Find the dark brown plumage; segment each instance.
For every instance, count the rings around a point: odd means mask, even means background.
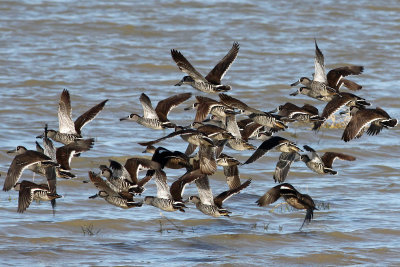
[[[281,197],[283,197],[288,204],[293,207],[297,209],[306,209],[306,215],[302,225],[300,228],[301,229],[306,222],[308,223],[312,220],[313,216],[313,211],[317,209],[313,200],[310,196],[306,194],[302,194],[295,189],[291,184],[287,183],[283,183],[276,186],[267,191],[263,196],[259,198],[256,202],[259,206],[265,206],[273,203]]]
[[[361,109],[356,112],[352,117],[350,121],[347,125],[343,133],[342,138],[345,142],[347,142],[355,138],[360,138],[365,130],[368,128],[367,133],[369,135],[375,135],[380,133],[383,128],[391,128],[396,126],[398,122],[397,120],[390,117],[388,113],[381,108],[377,107],[376,109]]]

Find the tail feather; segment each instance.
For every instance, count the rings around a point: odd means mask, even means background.
[[[307,209],[306,215],[304,220],[299,230],[301,230],[304,225],[305,224],[309,224],[311,221],[313,217],[313,209]]]
[[[387,127],[394,127],[396,126],[398,122],[397,119],[390,119],[386,121],[382,121],[382,124]]]
[[[324,173],[328,173],[332,175],[336,175],[337,173],[337,171],[335,171],[330,168],[324,168]]]

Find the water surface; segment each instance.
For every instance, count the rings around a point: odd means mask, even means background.
[[[137,143],[165,135],[169,131],[152,131],[137,124],[118,121],[132,112],[142,114],[138,99],[142,92],[146,92],[154,103],[176,93],[191,92],[195,95],[202,94],[189,87],[173,87],[183,76],[171,58],[170,49],[179,49],[201,73],[206,74],[230,48],[234,40],[241,44],[240,54],[223,80],[234,88],[230,94],[259,109],[270,110],[288,101],[299,105],[310,103],[322,110],[324,103],[301,96],[291,97],[290,84],[302,76],[312,76],[314,60],[314,37],[324,54],[327,69],[347,64],[365,65],[364,74],[350,78],[364,86],[358,93],[396,118],[400,118],[398,94],[400,37],[400,10],[398,1],[387,1],[383,4],[366,1],[317,1],[306,4],[302,1],[279,2],[253,1],[147,1],[143,3],[99,1],[2,1],[0,24],[1,55],[0,81],[1,91],[0,170],[2,183],[12,158],[5,152],[19,144],[34,150],[35,136],[41,133],[45,122],[52,128],[58,128],[57,114],[58,100],[63,87],[70,91],[74,118],[102,100],[109,99],[106,107],[98,117],[84,128],[83,135],[96,138],[95,148],[71,162],[77,180],[59,180],[57,192],[65,197],[57,201],[56,213],[53,217],[49,203],[33,203],[24,214],[16,213],[18,194],[13,191],[0,193],[1,228],[0,263],[10,265],[52,265],[56,262],[71,265],[188,265],[285,265],[397,265],[400,261],[398,256],[400,231],[399,215],[399,127],[346,143],[340,140],[343,129],[323,129],[317,134],[312,133],[309,126],[295,125],[281,135],[302,145],[307,144],[322,152],[334,151],[352,154],[358,158],[356,162],[335,161],[336,176],[321,176],[311,172],[302,164],[294,163],[288,179],[300,192],[310,194],[321,206],[310,225],[298,232],[305,212],[286,210],[284,205],[273,210],[272,206],[260,208],[254,203],[265,191],[274,186],[272,175],[279,153],[273,152],[256,162],[240,168],[242,179],[251,177],[253,181],[250,187],[224,204],[232,213],[232,217],[217,219],[205,216],[192,206],[184,213],[166,213],[148,205],[137,209],[124,210],[108,205],[101,199],[88,200],[96,191],[93,185],[81,183],[88,179],[87,173],[112,158],[121,162],[132,156],[145,156]],[[172,111],[169,119],[186,126],[193,120],[195,114],[182,111],[185,104]],[[210,178],[213,192],[218,193],[226,188],[222,169]],[[186,145],[178,138],[159,144],[171,149],[184,150]],[[244,162],[252,153],[226,149],[227,153]],[[168,170],[169,181],[183,175],[182,171]],[[151,182],[145,194],[156,195],[155,186]],[[192,184],[185,192],[186,197],[198,192]],[[21,178],[30,180],[33,174],[26,171]]]

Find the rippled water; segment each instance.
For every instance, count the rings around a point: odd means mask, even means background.
[[[400,234],[399,211],[399,127],[384,131],[378,137],[365,136],[345,144],[340,139],[343,129],[323,129],[317,134],[311,133],[308,126],[293,126],[281,135],[302,145],[308,144],[320,151],[339,151],[357,156],[357,162],[336,161],[334,166],[340,173],[336,176],[321,176],[311,172],[302,164],[294,163],[287,180],[300,191],[325,204],[315,215],[314,220],[299,233],[298,229],[304,217],[304,211],[286,211],[285,206],[260,208],[253,202],[273,185],[272,174],[279,154],[273,151],[255,163],[240,168],[242,178],[253,178],[252,185],[242,193],[229,199],[224,205],[233,212],[231,217],[217,219],[205,216],[192,206],[184,213],[167,213],[148,206],[136,209],[124,210],[108,205],[101,199],[88,200],[96,191],[93,185],[81,183],[88,179],[87,173],[112,158],[122,162],[129,157],[140,156],[143,149],[137,143],[165,135],[168,131],[152,131],[134,123],[120,122],[120,118],[132,112],[142,113],[138,100],[140,94],[145,91],[154,102],[180,92],[199,93],[190,87],[173,87],[183,76],[170,57],[170,48],[179,49],[203,75],[228,51],[234,40],[241,44],[240,54],[223,80],[234,88],[230,94],[257,108],[269,110],[289,100],[297,104],[310,103],[322,109],[324,104],[302,96],[290,97],[290,84],[301,76],[312,76],[315,37],[318,41],[328,69],[345,64],[363,64],[366,72],[352,79],[364,86],[358,94],[400,119],[398,91],[400,52],[400,6],[398,1],[385,1],[385,5],[363,1],[316,1],[306,4],[302,1],[279,2],[255,1],[248,3],[244,1],[147,1],[140,3],[125,1],[1,1],[0,31],[1,49],[0,87],[2,128],[0,132],[0,170],[2,183],[12,158],[4,152],[19,144],[34,149],[35,136],[41,132],[45,123],[56,129],[58,98],[63,88],[70,89],[74,118],[101,100],[110,99],[102,113],[82,130],[85,136],[96,138],[95,148],[71,162],[77,180],[59,180],[57,192],[65,197],[57,201],[56,215],[52,215],[49,203],[33,203],[25,214],[17,214],[17,192],[1,192],[0,265],[53,265],[57,263],[77,265],[202,265],[228,264],[239,265],[327,265],[376,265],[399,264]],[[171,120],[187,126],[195,114],[185,112],[181,106],[169,114]],[[221,169],[210,179],[214,194],[226,187]],[[172,149],[185,149],[185,144],[178,138],[160,144]],[[252,152],[225,151],[243,162]],[[179,177],[183,172],[168,169],[169,180]],[[184,195],[196,194],[196,188],[193,184],[187,188]],[[145,194],[156,194],[155,186],[150,184]],[[82,229],[92,229],[93,235],[84,235]],[[32,172],[23,173],[23,179],[31,179]]]

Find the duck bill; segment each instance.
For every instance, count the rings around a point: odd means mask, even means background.
[[[16,151],[18,150],[15,149],[7,151],[8,154],[13,154],[18,152]]]
[[[290,85],[291,86],[293,87],[294,86],[298,85],[300,82],[300,80],[299,80],[295,82]]]
[[[181,86],[183,84],[183,80],[179,81],[176,85],[175,83],[175,86]]]
[[[296,145],[292,145],[292,149],[296,152],[305,152],[303,150]]]
[[[269,113],[275,113],[279,111],[278,107],[277,109],[276,107],[275,109],[268,112]]]
[[[44,133],[35,137],[38,139],[40,139],[44,138]]]
[[[129,120],[129,116],[127,117],[120,118],[120,121]]]
[[[291,96],[295,96],[299,94],[299,90],[296,91],[290,94]]]

